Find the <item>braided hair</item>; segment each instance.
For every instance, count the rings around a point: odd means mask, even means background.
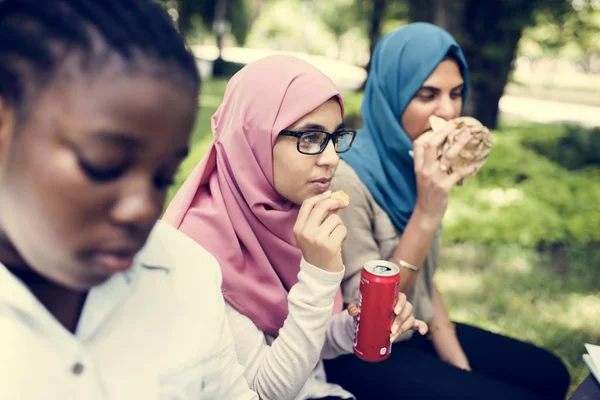
[[[19,113],[30,98],[51,81],[69,56],[78,55],[81,68],[99,68],[109,55],[118,55],[125,61],[128,69],[142,64],[141,58],[176,74],[164,74],[185,83],[185,88],[191,88],[196,99],[199,90],[200,80],[195,61],[162,6],[151,0],[0,0],[0,97]]]

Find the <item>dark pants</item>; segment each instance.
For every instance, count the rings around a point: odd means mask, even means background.
[[[339,385],[351,392],[360,400],[383,399],[410,399],[511,400],[564,399],[569,385],[569,373],[561,361],[551,353],[535,346],[464,324],[456,324],[458,338],[468,358],[472,372],[465,371],[443,362],[438,357],[431,341],[417,334],[409,340],[394,345],[389,359],[379,363],[368,363],[351,354],[324,362],[328,381]]]

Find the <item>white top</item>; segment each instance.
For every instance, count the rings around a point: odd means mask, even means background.
[[[174,228],[159,221],[144,248],[136,257],[133,267],[127,272],[118,274],[89,292],[75,335],[66,330],[42,305],[22,283],[0,263],[0,399],[20,400],[39,399],[142,399],[147,400],[172,399],[258,399],[257,395],[250,391],[243,375],[243,369],[237,362],[231,331],[225,317],[225,304],[220,290],[221,280],[220,269],[215,259],[195,242]]]
[[[326,378],[321,359],[329,359],[353,352],[354,322],[346,310],[332,316],[334,297],[345,272],[331,273],[320,269],[303,260],[300,266],[299,281],[290,291],[288,297],[288,316],[276,339],[259,330],[250,319],[227,304],[226,313],[234,336],[239,362],[246,367],[245,375],[252,390],[256,391],[262,400],[271,400],[304,399],[337,396],[344,398],[354,398],[351,394],[340,387],[326,382]]]

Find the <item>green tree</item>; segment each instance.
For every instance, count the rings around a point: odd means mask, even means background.
[[[259,0],[159,0],[163,5],[175,13],[171,13],[176,16],[177,25],[181,34],[186,36],[192,27],[195,18],[199,18],[208,29],[213,29],[220,10],[219,5],[225,5],[225,19],[229,25],[231,33],[239,45],[244,45],[251,26],[252,18],[256,16],[250,12],[253,6],[259,6],[263,3]]]
[[[490,128],[497,127],[498,103],[502,95],[510,74],[519,43],[525,29],[536,24],[536,13],[543,12],[557,19],[566,18],[575,11],[571,0],[512,0],[492,1],[470,0],[409,0],[411,20],[431,22],[446,29],[455,37],[462,47],[470,67],[471,92],[466,108],[467,113],[477,118]],[[582,4],[591,4],[592,0],[576,0]]]
[[[566,58],[579,63],[584,72],[592,72],[591,61],[594,57],[600,57],[600,2],[598,5],[587,3],[579,4],[570,12],[561,16],[557,16],[545,10],[538,11],[535,16],[536,25],[525,29],[519,48],[519,53],[534,59],[543,57],[554,58],[558,57]]]
[[[361,10],[354,0],[331,0],[325,1],[314,2],[315,11],[330,32],[334,37],[338,46],[338,59],[341,58],[343,47],[343,38],[346,33],[352,29],[357,27],[361,27],[363,23],[361,16]]]

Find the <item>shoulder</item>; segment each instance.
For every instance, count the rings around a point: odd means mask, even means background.
[[[335,191],[342,190],[346,192],[350,198],[350,204],[348,209],[353,210],[358,208],[368,210],[371,214],[374,209],[374,199],[368,188],[362,181],[354,169],[347,163],[341,160],[338,168],[332,182],[331,189]]]
[[[349,164],[342,160],[341,160],[332,182],[332,190],[344,190],[350,195],[360,195],[369,197],[370,193],[368,189],[361,180],[356,172]]]
[[[218,282],[219,287],[221,282],[221,274],[219,264],[213,255],[192,239],[171,225],[163,221],[159,220],[154,227],[144,248],[139,255],[140,263],[164,267],[169,270],[170,275],[177,277],[187,277],[201,276],[203,282]]]

